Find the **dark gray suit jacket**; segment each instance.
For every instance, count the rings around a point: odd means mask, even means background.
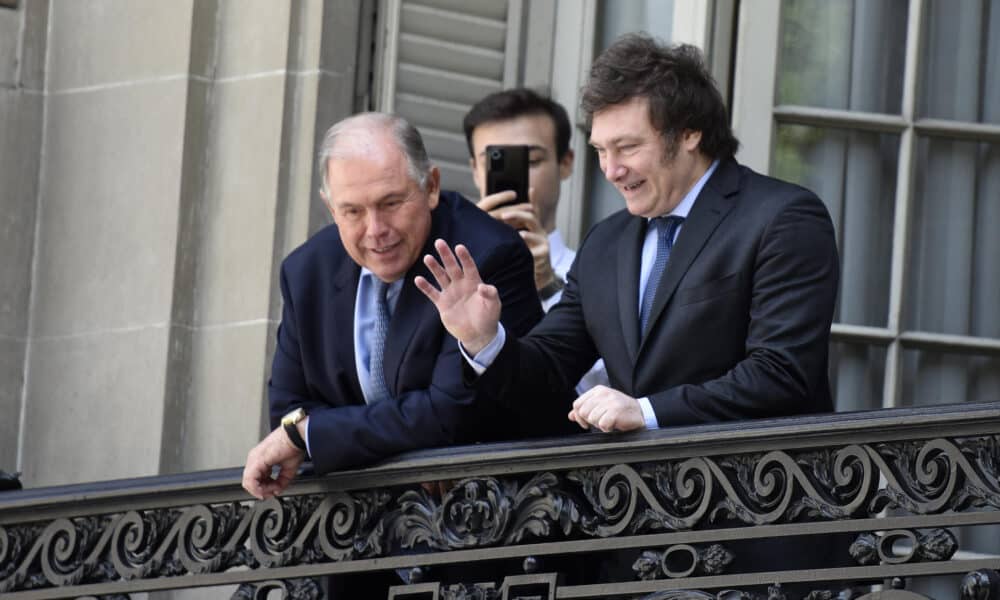
[[[806,189],[756,173],[728,159],[719,165],[698,197],[676,241],[657,293],[646,332],[638,331],[638,286],[641,249],[648,222],[623,210],[594,226],[580,247],[561,300],[525,338],[508,340],[493,366],[479,380],[480,387],[496,390],[498,400],[517,401],[571,387],[598,357],[604,358],[612,387],[634,397],[648,396],[661,426],[679,425],[832,411],[827,370],[829,334],[838,285],[839,263],[833,226],[823,202]]]

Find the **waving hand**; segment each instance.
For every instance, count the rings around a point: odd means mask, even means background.
[[[495,287],[484,283],[468,250],[462,244],[456,245],[454,254],[443,240],[438,239],[434,243],[440,257],[440,262],[430,255],[424,256],[424,261],[437,283],[437,288],[424,278],[419,276],[415,278],[415,284],[431,301],[437,309],[443,324],[450,334],[461,342],[467,352],[474,356],[497,335],[501,306],[498,292]]]

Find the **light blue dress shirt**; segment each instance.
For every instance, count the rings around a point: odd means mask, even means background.
[[[366,268],[362,267],[356,296],[353,337],[355,352],[355,360],[358,377],[366,403],[375,395],[371,387],[371,379],[369,367],[375,327],[376,311],[376,298],[374,282],[375,275]],[[387,292],[387,300],[390,316],[394,313],[401,291],[403,279],[399,279],[389,285]],[[309,440],[309,425],[307,416],[305,425],[307,452],[310,447]]]
[[[374,282],[375,274],[362,266],[355,306],[354,333],[355,361],[359,380],[366,402],[370,401],[375,394],[371,387],[371,375],[369,369],[375,326],[377,301]],[[387,300],[390,317],[393,314],[398,301],[403,281],[399,279],[389,285],[387,292]]]
[[[640,268],[639,292],[637,301],[638,315],[641,311],[644,293],[655,261],[658,242],[656,228],[648,227],[642,250]],[[708,169],[674,209],[668,213],[660,216],[676,216],[686,219],[698,196],[706,183],[718,166],[719,160],[712,162]],[[638,399],[647,429],[658,429],[659,425],[648,397],[643,397]],[[683,227],[683,223],[677,229],[674,236],[675,242]]]

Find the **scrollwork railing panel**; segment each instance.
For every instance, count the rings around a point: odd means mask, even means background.
[[[617,536],[739,527],[870,518],[889,507],[915,515],[1000,508],[1000,437],[994,435],[846,445],[842,447],[724,454],[546,471],[521,475],[471,477],[461,480],[441,497],[417,486],[291,495],[262,502],[236,501],[115,513],[0,526],[0,593],[95,583],[222,573],[236,568],[258,570],[379,558],[406,552],[463,551],[567,540],[598,540]],[[892,534],[911,539],[915,554],[902,558],[891,555],[891,541],[869,540],[865,564],[948,560],[957,546],[951,534],[914,534],[903,531]],[[723,565],[726,554],[720,545],[702,564]],[[676,569],[665,569],[662,574],[673,576]]]

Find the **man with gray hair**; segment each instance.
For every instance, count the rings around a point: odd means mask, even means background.
[[[284,304],[269,384],[272,432],[249,452],[243,478],[244,488],[259,499],[282,493],[308,455],[318,473],[360,466],[402,451],[520,435],[492,404],[482,402],[461,380],[462,359],[456,340],[445,331],[432,304],[414,285],[414,276],[430,274],[418,259],[432,250],[432,241],[438,238],[465,245],[474,255],[482,277],[498,288],[504,306],[501,318],[505,327],[524,335],[541,317],[542,311],[535,291],[532,256],[515,231],[497,222],[455,192],[440,191],[440,173],[429,161],[419,133],[402,118],[368,112],[340,121],[327,132],[320,151],[321,195],[334,221],[290,254],[282,264],[280,284]]]

